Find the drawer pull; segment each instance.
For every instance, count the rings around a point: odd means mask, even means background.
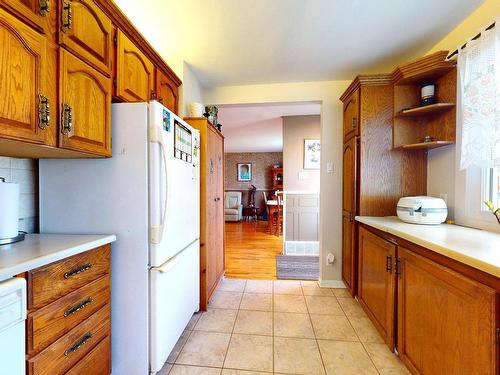
[[[64,276],[65,279],[75,276],[79,274],[87,271],[91,269],[92,267],[92,265],[90,264],[86,264],[82,266],[65,273]]]
[[[386,258],[386,272],[392,273],[392,257],[391,255],[387,255]]]
[[[91,297],[89,297],[87,298],[81,302],[71,307],[64,312],[64,317],[66,317],[75,313],[81,310],[91,304],[93,301]]]
[[[89,342],[92,337],[93,336],[91,332],[88,332],[79,340],[64,352],[64,355],[67,356],[72,353],[78,350],[87,343]]]

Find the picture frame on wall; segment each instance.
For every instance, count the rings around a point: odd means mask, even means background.
[[[237,163],[237,181],[240,182],[248,182],[252,181],[252,163]]]
[[[319,139],[304,139],[304,169],[315,170],[320,170],[320,159],[321,147]]]

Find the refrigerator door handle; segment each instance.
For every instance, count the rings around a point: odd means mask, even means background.
[[[173,269],[179,262],[179,260],[178,256],[175,256],[175,257],[166,262],[162,265],[158,267],[152,267],[151,270],[157,272],[163,273],[167,273]]]
[[[151,126],[150,129],[150,141],[158,143],[160,146],[163,159],[164,172],[165,186],[165,194],[162,217],[159,225],[153,225],[151,229],[151,239],[152,243],[157,244],[161,243],[163,238],[164,226],[166,221],[168,198],[168,179],[167,172],[168,174],[167,161],[168,161],[167,154],[167,147],[166,147],[161,128]]]

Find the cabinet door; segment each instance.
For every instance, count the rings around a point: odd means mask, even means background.
[[[92,0],[62,0],[60,8],[60,22],[59,43],[65,47],[86,62],[106,75],[111,76],[112,33],[112,25],[111,21],[99,8]]]
[[[178,111],[178,88],[172,80],[160,70],[156,69],[156,96],[158,100],[166,107],[175,113],[179,112]]]
[[[352,294],[355,294],[356,284],[356,269],[355,246],[355,230],[354,217],[356,213],[357,155],[357,138],[352,138],[344,145],[343,152],[343,202],[342,235],[342,274],[344,282],[346,283]]]
[[[44,18],[48,16],[49,12],[56,8],[56,0],[2,0],[2,6],[7,9],[13,14],[35,29],[41,32],[43,31],[45,22]]]
[[[0,39],[1,43],[0,54],[0,137],[29,141],[37,143],[43,143],[44,137],[44,130],[50,123],[49,118],[41,117],[41,113],[45,113],[45,109],[41,112],[39,108],[43,101],[41,95],[44,95],[46,74],[45,68],[46,60],[46,41],[44,36],[38,33],[2,9],[0,9]]]
[[[216,159],[217,181],[217,199],[216,203],[217,207],[217,221],[213,224],[215,232],[217,233],[217,283],[224,272],[224,225],[225,221],[224,210],[224,157],[223,140],[218,133],[214,136],[216,143]]]
[[[121,30],[117,30],[117,74],[116,80],[117,88],[117,96],[126,101],[133,102],[149,101],[154,91],[154,67],[150,60],[146,57],[133,42],[125,36]]]
[[[499,374],[495,364],[497,360],[496,321],[499,312],[496,308],[496,291],[457,273],[448,268],[420,256],[400,246],[398,250],[399,267],[398,290],[398,352],[401,358],[414,374],[445,374],[450,375],[473,374]]]
[[[354,92],[344,101],[343,110],[343,126],[344,142],[355,136],[359,135],[359,113],[360,91],[359,89]]]
[[[216,225],[218,221],[218,204],[217,199],[219,195],[218,186],[217,156],[218,150],[218,140],[215,134],[209,128],[207,131],[207,151],[206,180],[205,184],[206,194],[206,218],[205,222],[206,230],[206,240],[205,244],[206,250],[206,262],[207,266],[206,275],[207,300],[209,301],[217,285],[218,278],[219,260],[218,240],[219,234]]]
[[[395,297],[396,293],[395,286],[395,273],[393,269],[396,253],[396,246],[365,229],[360,226],[358,241],[358,298],[361,304],[367,312],[370,318],[392,352],[394,348],[394,333]]]
[[[61,125],[60,147],[72,150],[86,152],[101,156],[111,156],[111,79],[106,77],[65,50],[61,48],[60,53],[60,97]]]

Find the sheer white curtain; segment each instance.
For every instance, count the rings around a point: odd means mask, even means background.
[[[465,169],[471,166],[476,166],[482,168],[490,168],[500,165],[500,22],[497,18],[495,27],[490,30],[482,30],[481,37],[476,40],[470,40],[465,48],[459,51],[458,58],[458,64],[461,86],[461,102],[462,134],[460,168]]]

